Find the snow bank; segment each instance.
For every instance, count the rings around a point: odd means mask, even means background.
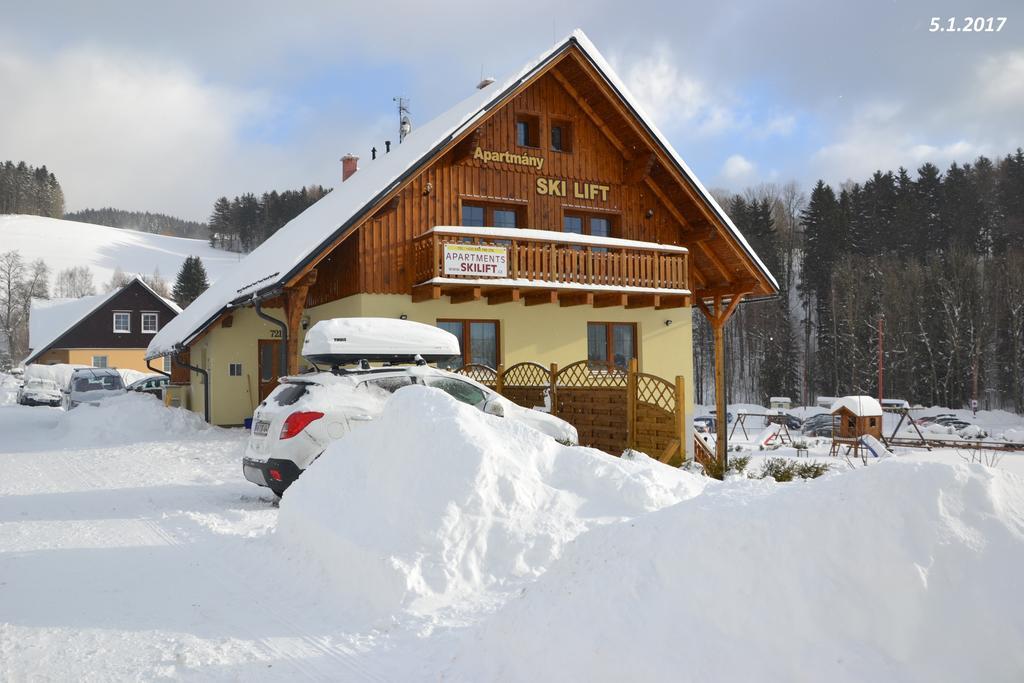
[[[206,423],[200,415],[187,410],[167,407],[155,396],[134,392],[105,399],[99,406],[82,405],[62,414],[51,436],[76,446],[105,446],[143,441],[177,440],[221,430]]]
[[[546,680],[905,681],[1019,680],[1024,667],[1024,613],[1020,609],[1019,569],[1024,561],[1024,480],[994,469],[886,460],[870,467],[809,482],[779,485],[740,480],[709,489],[698,498],[625,523],[607,526],[584,534],[538,582],[465,638],[445,680],[535,680],[540,671]]]
[[[334,443],[288,491],[281,503],[278,534],[284,544],[320,562],[335,589],[374,618],[403,609],[422,615],[457,603],[460,611],[485,606],[544,572],[569,542],[593,526],[622,521],[699,494],[708,481],[644,458],[618,459],[593,449],[566,447],[524,425],[485,414],[434,389],[415,385],[397,391],[380,417]]]

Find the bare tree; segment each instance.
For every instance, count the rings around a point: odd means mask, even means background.
[[[79,298],[94,295],[96,292],[91,271],[87,266],[77,266],[60,271],[57,275],[54,284],[54,296],[60,298]]]

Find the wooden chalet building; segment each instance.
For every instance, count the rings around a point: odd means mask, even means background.
[[[138,277],[123,287],[110,293],[73,299],[34,299],[30,310],[29,327],[29,353],[23,364],[71,364],[150,371],[145,360],[146,350],[153,337],[182,311],[175,303],[163,298]],[[155,367],[170,369],[170,362]]]
[[[356,158],[344,157],[342,184],[267,240],[200,297],[152,341],[147,357],[174,355],[179,359],[172,381],[180,386],[175,399],[219,424],[241,424],[284,372],[295,373],[305,364],[297,354],[305,329],[319,320],[347,316],[403,317],[444,327],[462,339],[463,362],[507,366],[523,361],[566,364],[586,358],[624,365],[636,357],[640,371],[670,378],[681,374],[692,388],[691,306],[698,306],[710,319],[720,346],[722,326],[743,297],[775,296],[777,283],[733,224],[639,107],[586,36],[578,30],[504,82],[484,83],[471,96],[356,171]]]

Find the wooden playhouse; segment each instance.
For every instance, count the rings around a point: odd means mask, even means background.
[[[831,406],[831,412],[833,419],[833,439],[830,454],[835,456],[844,445],[848,452],[853,451],[855,455],[859,455],[863,436],[870,436],[881,441],[882,431],[883,411],[881,405],[876,399],[866,396],[845,396],[837,399]]]

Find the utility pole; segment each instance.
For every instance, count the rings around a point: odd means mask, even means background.
[[[880,315],[878,322],[878,398],[880,404],[884,397],[884,315]]]

